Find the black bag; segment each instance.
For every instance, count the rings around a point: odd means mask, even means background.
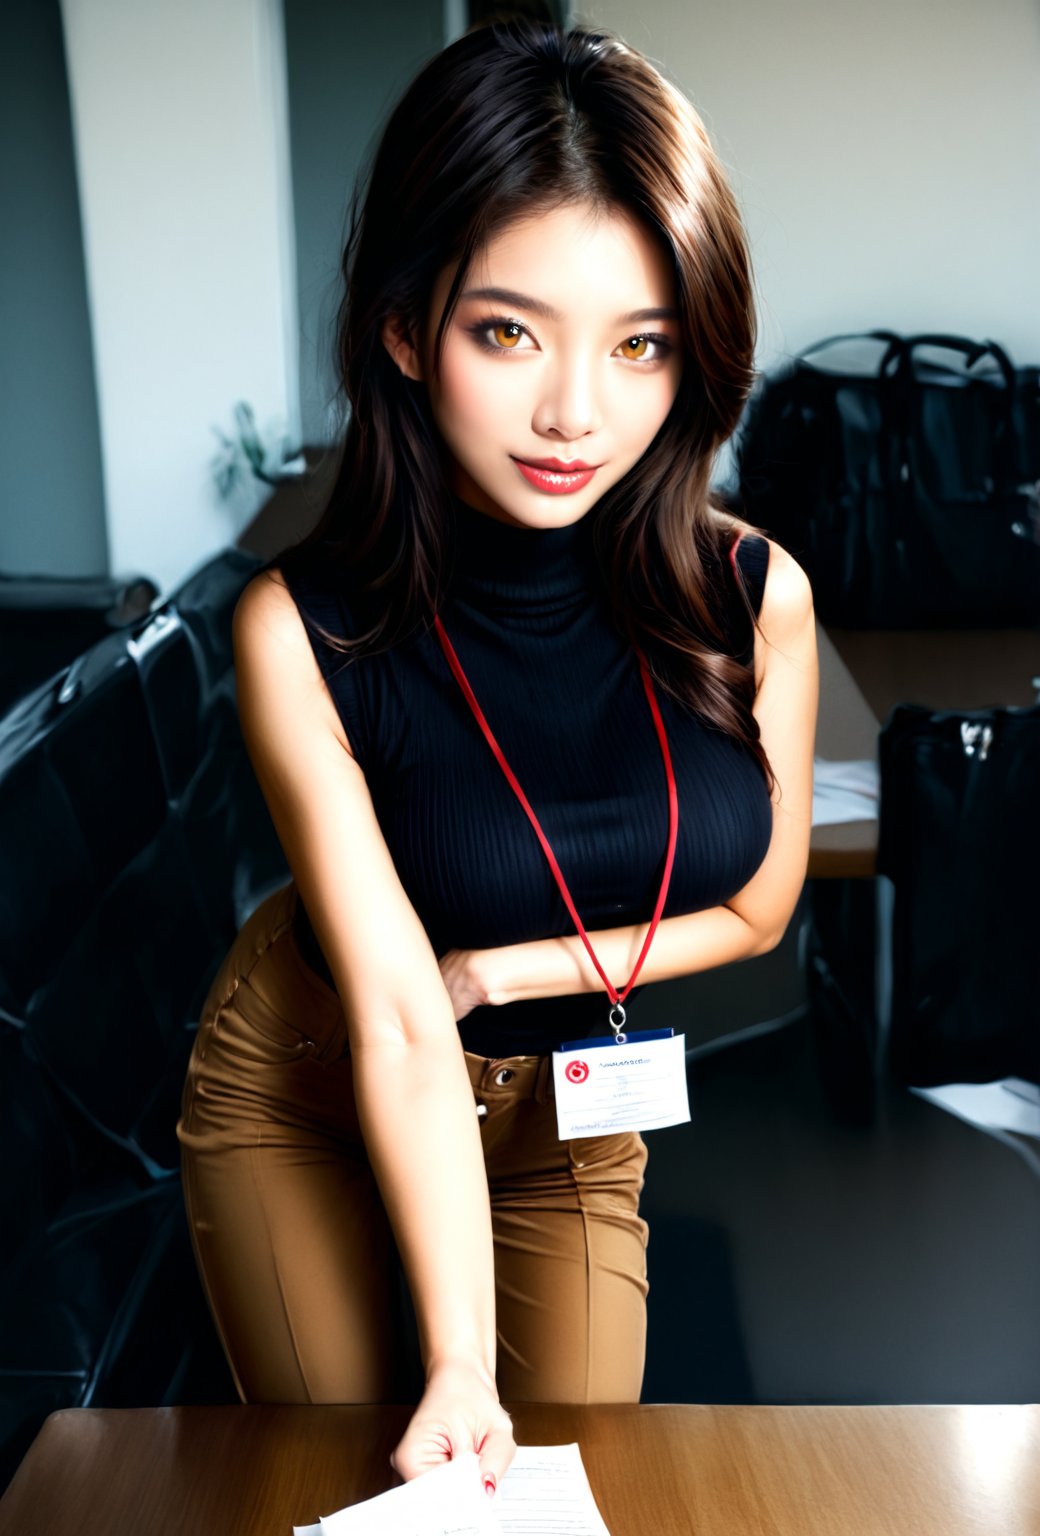
[[[894,882],[890,1062],[894,1077],[905,1084],[928,1086],[957,1082],[990,1082],[1014,1075],[1040,1084],[1040,994],[1036,949],[1040,932],[1040,706],[937,712],[917,704],[899,704],[889,713],[879,738],[880,806],[877,870]]]
[[[1040,625],[1040,368],[1015,369],[1000,345],[944,335],[901,336],[881,330],[820,341],[761,382],[749,401],[735,443],[744,514],[770,531],[807,569],[820,621],[840,627],[890,628],[1027,626]],[[946,361],[926,360],[925,349],[946,351]]]

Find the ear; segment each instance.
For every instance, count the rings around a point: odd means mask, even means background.
[[[419,352],[403,317],[393,314],[384,321],[381,332],[381,339],[389,354],[404,376],[416,381],[422,381],[424,377]]]

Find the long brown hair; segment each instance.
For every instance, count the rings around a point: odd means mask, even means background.
[[[749,255],[737,204],[701,120],[683,93],[639,52],[608,31],[513,18],[474,27],[427,63],[395,107],[351,201],[336,338],[337,369],[346,421],[335,485],[314,531],[274,558],[288,578],[316,570],[375,595],[375,623],[351,639],[309,621],[329,646],[350,658],[390,648],[438,613],[451,575],[453,529],[444,445],[431,416],[424,384],[404,378],[381,341],[384,320],[397,315],[415,336],[423,329],[436,276],[449,262],[459,264],[435,338],[435,365],[468,269],[486,242],[515,220],[569,201],[622,209],[639,217],[674,258],[685,359],[679,389],[668,418],[639,462],[596,504],[595,549],[619,629],[644,655],[655,681],[706,723],[752,750],[772,791],[775,781],[753,716],[754,670],[734,655],[733,593],[747,615],[735,627],[747,644],[757,624],[748,597],[727,566],[734,531],[709,483],[718,449],[736,427],[752,383],[756,326]]]

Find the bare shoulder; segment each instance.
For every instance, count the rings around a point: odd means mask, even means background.
[[[233,633],[236,643],[241,639],[249,643],[258,631],[265,635],[273,635],[281,642],[297,649],[301,638],[306,644],[307,638],[297,606],[279,568],[275,566],[266,568],[252,577],[241,591],[233,615]]]
[[[232,640],[240,698],[244,688],[253,687],[262,691],[267,705],[278,709],[279,714],[291,711],[305,730],[330,731],[344,749],[353,755],[339,714],[318,665],[317,659],[298,607],[278,566],[260,571],[248,581],[237,599],[232,621]]]
[[[730,514],[719,511],[716,517],[731,545],[739,538],[750,537],[763,539],[767,547],[767,564],[762,601],[759,613],[759,625],[771,642],[782,643],[784,638],[805,630],[813,616],[813,601],[811,585],[803,567],[780,543],[760,533],[757,528]]]
[[[762,687],[767,675],[786,676],[792,666],[800,675],[813,675],[817,667],[817,641],[812,591],[808,576],[795,557],[774,540],[768,540],[769,556],[764,589],[754,641],[754,664],[757,696],[761,696]]]
[[[804,569],[794,556],[775,540],[766,539],[769,556],[759,622],[767,637],[774,643],[782,643],[787,639],[798,636],[812,623],[814,610],[811,584]]]

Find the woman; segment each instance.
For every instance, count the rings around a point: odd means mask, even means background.
[[[350,409],[338,482],[317,530],[249,581],[233,618],[238,703],[245,740],[294,879],[249,918],[214,982],[204,1009],[180,1121],[186,1197],[201,1274],[243,1400],[363,1402],[396,1399],[395,1243],[414,1303],[426,1388],[392,1461],[404,1478],[474,1448],[490,1493],[516,1449],[502,1401],[638,1401],[644,1362],[647,1225],[637,1211],[647,1151],[637,1131],[571,1138],[559,1135],[550,1056],[563,1042],[605,1035],[610,1003],[645,984],[761,954],[779,941],[800,895],[808,860],[817,679],[811,594],[801,567],[777,545],[727,515],[708,489],[717,448],[732,433],[753,378],[754,306],[745,240],[734,200],[697,115],[647,60],[610,34],[516,21],[474,29],[425,66],[390,117],[351,223],[338,339],[341,380]],[[481,715],[543,829],[589,945],[483,727]],[[672,824],[654,703],[667,739],[679,813],[673,856],[666,856]]]

